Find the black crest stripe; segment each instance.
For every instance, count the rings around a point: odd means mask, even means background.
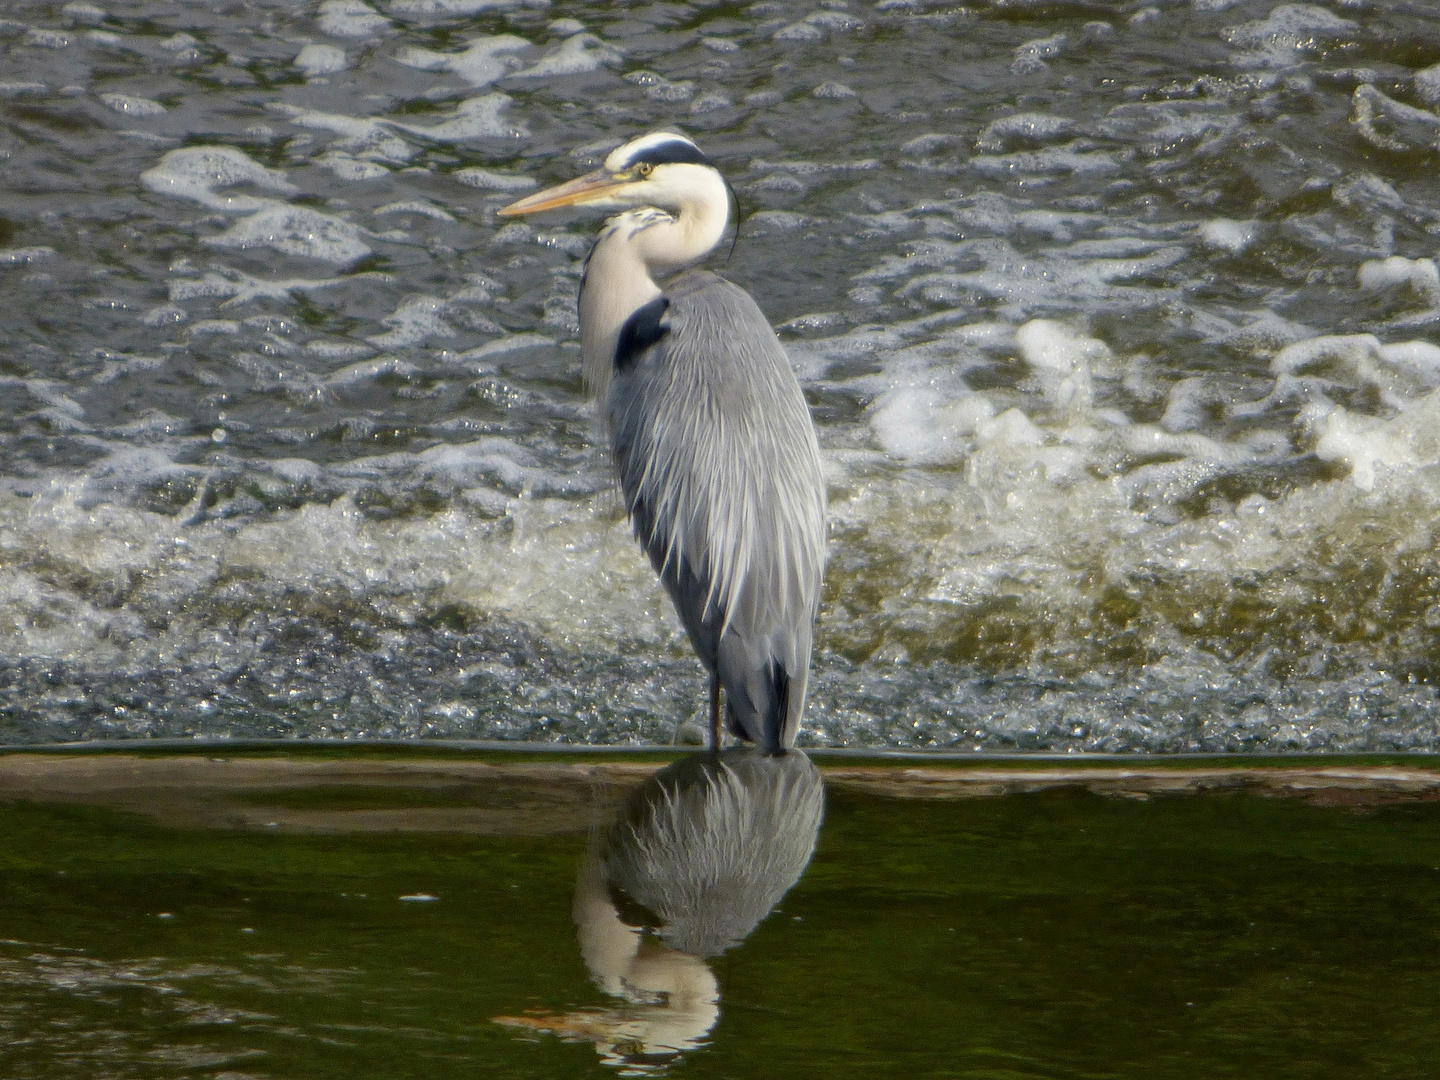
[[[628,166],[632,166],[643,163],[654,165],[681,163],[712,165],[711,161],[694,144],[681,140],[671,140],[645,147],[629,160]]]

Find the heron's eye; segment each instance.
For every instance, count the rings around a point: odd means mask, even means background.
[[[647,162],[642,162],[637,167],[637,171],[641,178],[648,178],[654,170],[654,165]]]

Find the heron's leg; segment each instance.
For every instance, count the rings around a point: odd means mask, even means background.
[[[721,719],[720,696],[720,682],[718,673],[711,676],[710,685],[710,749],[717,752],[721,749]]]

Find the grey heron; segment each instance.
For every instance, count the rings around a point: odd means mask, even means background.
[[[825,558],[825,492],[817,440],[806,401],[774,331],[750,295],[714,273],[691,270],[657,285],[656,276],[674,274],[703,258],[718,245],[729,220],[729,191],[719,171],[690,138],[670,132],[646,134],[613,151],[599,170],[520,200],[498,211],[508,217],[573,206],[621,212],[607,221],[588,258],[579,297],[584,375],[607,422],[622,492],[633,529],[669,594],[710,679],[711,748],[720,744],[720,689],[724,688],[726,725],[733,734],[775,754],[792,746],[801,719]]]

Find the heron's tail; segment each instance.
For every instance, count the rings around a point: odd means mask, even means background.
[[[722,660],[722,681],[726,687],[727,710],[727,725],[732,733],[742,739],[753,742],[763,751],[771,754],[782,753],[793,744],[796,725],[790,723],[793,702],[791,674],[780,660],[772,657],[769,661],[743,673],[739,679],[726,677]]]

